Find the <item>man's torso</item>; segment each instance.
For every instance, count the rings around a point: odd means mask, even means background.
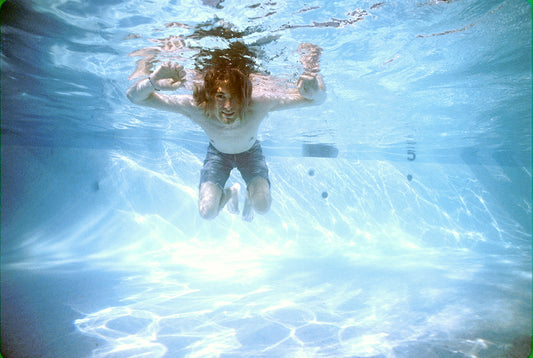
[[[253,146],[257,139],[257,135],[260,123],[266,116],[268,112],[258,110],[256,106],[251,105],[249,109],[245,114],[243,120],[239,119],[230,124],[225,124],[215,118],[209,118],[202,113],[192,118],[204,131],[209,138],[213,146],[220,152],[228,154],[235,154],[244,152],[248,150]]]

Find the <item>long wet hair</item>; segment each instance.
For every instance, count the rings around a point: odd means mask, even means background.
[[[210,68],[205,71],[203,86],[196,87],[193,93],[193,97],[198,107],[202,109],[207,116],[211,119],[215,106],[215,96],[220,86],[226,86],[231,95],[235,97],[240,105],[240,111],[237,116],[242,119],[244,114],[251,102],[252,92],[252,84],[249,76],[236,68],[226,67],[220,68]]]

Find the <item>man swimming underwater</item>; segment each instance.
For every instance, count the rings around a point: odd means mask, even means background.
[[[239,185],[235,184],[230,188],[224,188],[232,168],[238,168],[247,186],[247,196],[243,211],[243,220],[252,221],[254,211],[264,215],[269,209],[272,201],[267,167],[257,135],[259,126],[269,112],[318,104],[325,100],[326,94],[322,76],[318,72],[318,56],[321,50],[314,44],[301,44],[314,52],[307,51],[307,57],[311,53],[312,64],[303,56],[307,70],[299,77],[295,88],[288,88],[272,91],[259,86],[252,91],[252,80],[254,75],[245,73],[239,69],[226,66],[212,67],[203,72],[203,84],[195,88],[192,94],[164,94],[163,91],[175,91],[185,83],[186,73],[182,65],[168,62],[161,65],[147,78],[140,80],[131,86],[127,92],[127,96],[133,103],[158,109],[175,112],[186,116],[201,127],[208,137],[210,142],[201,173],[199,189],[199,213],[205,219],[215,218],[223,207],[228,203],[228,210],[233,213],[238,213]]]

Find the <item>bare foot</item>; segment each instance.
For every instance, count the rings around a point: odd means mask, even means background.
[[[242,219],[245,221],[250,222],[254,219],[254,211],[252,206],[251,201],[248,195],[247,194],[245,201],[242,215]]]
[[[239,214],[239,199],[240,185],[239,183],[235,183],[234,185],[229,188],[225,188],[225,193],[229,198],[228,203],[227,201],[226,207],[229,213],[234,214]]]

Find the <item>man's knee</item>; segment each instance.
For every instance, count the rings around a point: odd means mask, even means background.
[[[216,184],[210,182],[206,182],[201,185],[200,189],[199,200],[198,206],[201,217],[205,219],[213,219],[218,215],[222,191]]]
[[[271,204],[271,200],[270,197],[269,197],[261,195],[252,198],[252,205],[255,211],[260,214],[264,214],[268,212],[270,208]]]
[[[215,218],[218,214],[218,205],[214,206],[215,205],[210,205],[200,204],[199,207],[199,211],[200,215],[203,219],[210,220]]]
[[[271,200],[270,186],[267,180],[261,177],[257,177],[253,179],[248,187],[249,196],[254,210],[260,214],[266,213],[270,209],[272,198]]]

